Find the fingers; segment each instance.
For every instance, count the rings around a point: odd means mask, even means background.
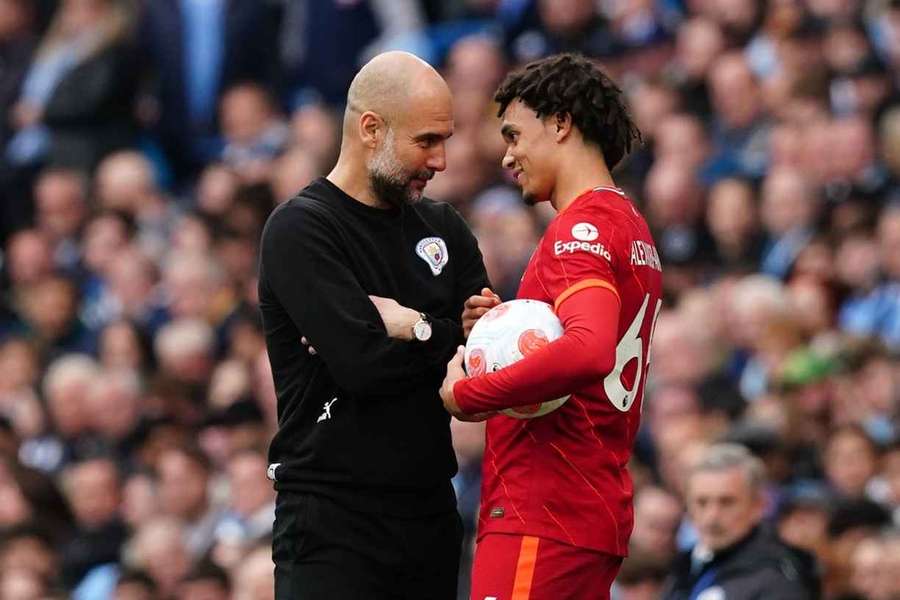
[[[489,312],[490,308],[486,307],[479,307],[477,308],[467,309],[463,319],[469,319],[476,320],[488,312]]]
[[[467,338],[475,324],[480,318],[491,309],[487,307],[474,308],[476,309],[467,308],[462,315],[462,324],[464,337]]]
[[[491,308],[499,303],[499,298],[495,296],[486,296],[472,295],[465,301],[464,308],[469,309],[483,307]]]
[[[448,375],[452,374],[458,378],[461,377],[465,377],[465,373],[463,367],[463,365],[465,346],[458,346],[456,353],[452,356],[447,365],[447,369]]]
[[[464,357],[465,347],[463,346],[458,346],[457,351],[451,359],[448,366],[452,366],[462,368],[463,361]]]
[[[500,297],[489,288],[486,287],[481,290],[481,295],[487,297],[491,297],[495,299],[499,304],[500,300]]]

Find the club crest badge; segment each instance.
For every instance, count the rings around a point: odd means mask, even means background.
[[[416,254],[427,263],[434,276],[439,275],[444,267],[449,262],[449,257],[445,241],[439,237],[427,237],[419,241],[416,246]]]

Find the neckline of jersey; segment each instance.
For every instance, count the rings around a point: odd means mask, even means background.
[[[564,209],[557,214],[562,214],[570,209],[570,208],[584,197],[594,192],[607,191],[613,192],[624,198],[626,195],[622,189],[612,186],[597,186],[597,187],[586,190],[577,195],[575,199]]]

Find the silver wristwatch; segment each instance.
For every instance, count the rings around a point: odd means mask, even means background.
[[[412,327],[413,338],[418,341],[423,342],[427,341],[431,338],[432,332],[432,326],[428,316],[424,313],[420,313],[420,319],[414,323]]]

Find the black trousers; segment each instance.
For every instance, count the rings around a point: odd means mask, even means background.
[[[277,600],[456,600],[457,582],[462,536],[461,519],[455,510],[440,515],[417,518],[401,518],[353,511],[317,495],[280,491],[277,499],[273,543],[273,559],[275,563],[275,595]]]

